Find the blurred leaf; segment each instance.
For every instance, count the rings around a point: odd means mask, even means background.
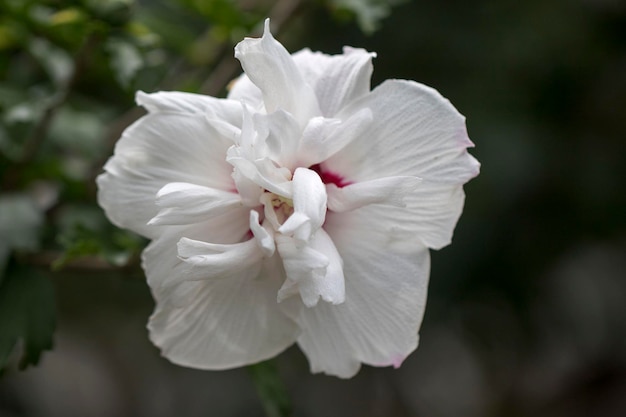
[[[9,107],[14,105],[20,102],[23,98],[25,93],[22,89],[8,83],[0,83],[0,107]]]
[[[59,233],[57,240],[64,250],[62,256],[54,262],[53,268],[58,269],[73,261],[89,256],[97,256],[116,266],[126,266],[130,259],[138,254],[145,244],[145,240],[132,232],[118,229],[111,225],[105,217],[101,209],[88,205],[68,205],[61,210],[57,222]]]
[[[53,334],[55,327],[55,302],[53,285],[46,277],[36,270],[24,267],[10,268],[7,275],[0,285],[0,371],[6,368],[12,353],[15,349],[18,341],[22,341],[22,351],[19,366],[21,370],[30,365],[38,364],[42,351],[51,349],[53,342]]]
[[[76,23],[85,20],[85,14],[80,10],[76,8],[72,7],[57,12],[50,16],[49,22],[51,26],[56,26]]]
[[[159,36],[155,33],[150,30],[147,26],[140,22],[135,20],[128,23],[126,30],[137,42],[139,46],[146,47],[155,47],[161,40]]]
[[[340,11],[346,11],[354,15],[362,31],[368,34],[374,33],[380,26],[380,22],[391,13],[391,7],[395,6],[404,0],[331,0],[331,3]]]
[[[59,270],[69,262],[88,256],[98,255],[103,252],[102,245],[97,235],[92,231],[78,224],[70,233],[59,236],[59,243],[64,247],[64,251],[61,257],[55,260],[52,266],[53,270]]]
[[[106,46],[111,55],[111,62],[110,64],[115,74],[117,81],[124,87],[128,87],[136,74],[144,65],[143,57],[137,47],[128,42],[121,40],[110,40]]]
[[[14,31],[11,26],[3,24],[0,27],[0,50],[8,48],[15,45],[18,41],[18,37]]]
[[[34,251],[39,247],[39,236],[41,227],[44,221],[44,217],[42,213],[30,196],[20,193],[0,195],[0,280],[11,250],[16,249]]]
[[[72,58],[67,52],[44,39],[40,38],[35,38],[29,43],[28,48],[30,52],[39,62],[56,85],[62,85],[70,77],[73,67],[73,62]]]
[[[134,0],[87,0],[86,3],[89,9],[100,19],[104,20],[109,25],[115,27],[120,27],[127,23],[131,17]]]
[[[245,26],[248,22],[247,15],[243,12],[241,7],[236,1],[228,0],[181,0],[181,3],[185,4],[193,10],[199,13],[214,24],[224,26],[231,28],[237,26]]]
[[[102,116],[106,109],[101,106],[95,109],[85,109],[79,110],[74,106],[66,105],[58,111],[50,130],[50,142],[58,146],[67,154],[79,155],[90,158],[100,157],[103,146],[101,137],[106,128]]]
[[[40,101],[29,101],[20,103],[8,109],[5,114],[3,121],[9,125],[19,123],[26,123],[33,122],[39,119],[44,109],[43,103]]]

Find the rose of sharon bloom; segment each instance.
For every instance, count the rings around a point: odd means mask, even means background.
[[[149,112],[125,131],[98,182],[100,203],[113,223],[152,239],[141,259],[157,306],[148,324],[151,339],[166,358],[177,364],[202,369],[225,369],[262,361],[297,343],[307,357],[312,371],[348,378],[356,374],[362,364],[397,367],[416,347],[426,300],[429,271],[429,250],[448,245],[465,200],[462,185],[478,174],[479,164],[466,150],[473,145],[467,135],[463,116],[435,90],[412,81],[389,80],[370,91],[373,53],[346,47],[343,54],[331,56],[305,49],[292,55],[272,37],[267,20],[262,39],[246,38],[234,48],[246,74],[238,77],[226,99],[178,92],[137,93],[137,102]]]

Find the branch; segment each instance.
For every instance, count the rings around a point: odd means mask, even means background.
[[[86,64],[88,55],[98,41],[98,38],[94,35],[90,35],[82,45],[74,58],[72,72],[63,86],[57,92],[46,108],[42,117],[34,128],[30,136],[26,139],[19,164],[26,165],[31,162],[35,158],[40,147],[46,137],[47,132],[57,112],[67,100],[72,89],[76,83],[84,69]]]

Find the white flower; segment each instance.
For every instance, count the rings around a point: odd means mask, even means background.
[[[177,364],[204,369],[227,369],[271,358],[296,342],[308,357],[312,371],[345,377],[356,375],[362,363],[378,366],[398,366],[418,345],[418,331],[425,307],[429,270],[429,248],[438,249],[448,244],[464,203],[463,184],[479,173],[479,163],[466,152],[471,145],[462,115],[435,90],[412,81],[388,80],[370,92],[373,53],[347,47],[341,55],[329,56],[306,49],[291,55],[271,35],[267,21],[262,39],[244,39],[234,50],[246,73],[237,79],[227,99],[177,92],[137,93],[137,102],[149,112],[125,131],[99,180],[99,202],[113,223],[152,239],[143,254],[143,266],[157,305],[149,323],[150,337],[168,359]]]

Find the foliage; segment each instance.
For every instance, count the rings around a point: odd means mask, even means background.
[[[4,369],[10,359],[16,345],[21,342],[21,348],[23,352],[19,361],[19,368],[23,369],[32,364],[37,364],[42,351],[52,347],[52,337],[55,325],[55,310],[54,291],[52,283],[48,278],[32,268],[14,266],[9,268],[0,288],[0,372]]]

